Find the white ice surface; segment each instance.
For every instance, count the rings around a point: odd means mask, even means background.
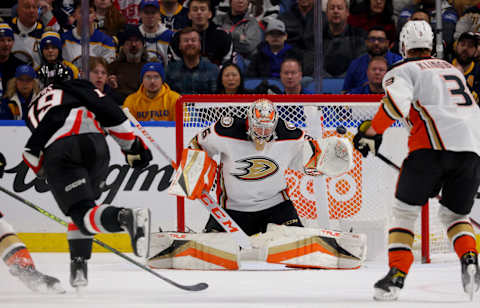
[[[358,270],[331,271],[321,270],[284,270],[278,266],[250,262],[242,265],[243,271],[208,271],[160,270],[159,273],[183,284],[192,284],[204,281],[210,285],[209,289],[198,292],[189,292],[177,289],[152,275],[128,263],[115,255],[106,253],[94,254],[89,263],[89,284],[82,295],[77,295],[68,283],[69,269],[69,255],[62,253],[34,253],[33,257],[39,270],[59,278],[68,293],[61,295],[45,295],[32,293],[8,273],[4,264],[0,265],[0,308],[15,307],[48,308],[52,307],[73,308],[108,307],[203,307],[207,308],[224,307],[232,308],[243,307],[350,307],[354,308],[371,307],[427,307],[431,308],[444,307],[480,307],[480,291],[472,303],[461,288],[460,269],[458,262],[426,265],[415,264],[408,277],[400,298],[397,302],[377,302],[372,299],[372,285],[387,272],[386,264],[382,262],[370,262]]]

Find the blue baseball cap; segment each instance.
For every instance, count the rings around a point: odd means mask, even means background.
[[[12,29],[9,25],[10,24],[4,23],[0,23],[0,37],[12,37],[10,38],[14,39],[14,33]]]
[[[163,64],[159,62],[151,62],[147,63],[143,66],[141,71],[140,80],[143,81],[144,74],[149,71],[153,71],[159,73],[159,74],[164,82],[165,78],[165,74],[164,71]]]
[[[21,65],[16,68],[15,75],[16,78],[26,75],[32,78],[36,78],[36,74],[33,68],[29,65]]]
[[[142,0],[139,6],[140,11],[141,10],[144,9],[145,6],[153,6],[158,9],[160,9],[159,3],[158,0]]]

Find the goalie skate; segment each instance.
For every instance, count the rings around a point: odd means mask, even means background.
[[[149,209],[143,209],[139,208],[135,209],[130,209],[124,208],[119,213],[118,220],[121,226],[129,233],[133,250],[135,255],[139,257],[148,257],[149,253],[150,241],[150,219],[151,215]]]
[[[87,261],[80,257],[78,257],[71,260],[70,271],[70,285],[74,288],[79,292],[88,285],[88,270]]]
[[[44,293],[51,293],[60,294],[66,292],[61,285],[59,279],[42,273],[31,267],[26,268],[22,268],[19,266],[15,266],[10,269],[10,273],[14,276],[18,277],[29,289],[35,292]]]
[[[476,253],[472,252],[468,252],[463,255],[461,259],[462,277],[462,282],[464,290],[469,296],[471,301],[472,299],[473,301],[474,293],[479,290],[480,286],[480,273],[478,265],[478,257]]]
[[[380,301],[390,301],[397,300],[401,289],[403,288],[405,277],[406,279],[406,274],[393,266],[389,271],[385,277],[375,283],[374,288],[374,299]]]

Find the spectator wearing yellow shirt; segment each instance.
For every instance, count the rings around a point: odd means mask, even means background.
[[[140,79],[142,83],[139,89],[134,93],[128,96],[123,105],[124,108],[128,108],[131,114],[139,121],[175,121],[175,103],[180,96],[181,95],[174,91],[164,82],[165,75],[163,65],[157,62],[151,62],[145,64],[141,70]]]

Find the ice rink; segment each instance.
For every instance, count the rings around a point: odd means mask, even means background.
[[[45,295],[32,293],[8,273],[4,265],[0,266],[0,308],[12,307],[21,308],[25,307],[40,308],[60,307],[68,308],[113,307],[117,308],[130,307],[233,307],[350,307],[354,308],[371,307],[427,307],[431,308],[444,307],[480,307],[480,291],[472,303],[462,289],[460,279],[460,268],[457,262],[425,265],[415,264],[408,277],[400,299],[396,302],[377,302],[372,299],[372,287],[375,281],[386,273],[386,265],[381,262],[367,262],[360,270],[297,270],[285,269],[280,266],[249,262],[242,264],[242,271],[208,271],[160,270],[159,273],[183,284],[193,284],[204,281],[211,285],[208,289],[198,292],[189,292],[178,289],[110,253],[95,253],[89,263],[89,285],[80,296],[68,284],[69,271],[68,254],[60,253],[34,253],[33,257],[39,270],[60,278],[68,293],[60,295]]]

